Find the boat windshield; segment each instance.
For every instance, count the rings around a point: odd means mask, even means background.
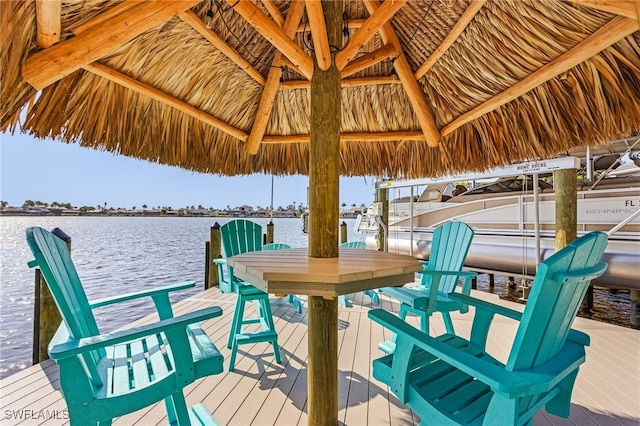
[[[491,194],[509,192],[520,192],[524,190],[531,191],[533,188],[533,179],[531,176],[527,176],[526,182],[522,176],[513,178],[504,178],[490,184],[484,185],[474,189],[468,190],[459,196],[463,196],[481,194]],[[540,179],[538,181],[538,187],[541,192],[553,190],[553,185]]]

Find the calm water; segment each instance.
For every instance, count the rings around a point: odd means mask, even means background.
[[[31,365],[34,291],[34,271],[26,265],[33,258],[25,240],[25,229],[31,226],[40,226],[46,229],[60,228],[72,237],[72,256],[90,300],[188,280],[196,281],[196,288],[174,295],[173,302],[201,291],[204,285],[205,261],[205,244],[210,234],[210,228],[216,221],[221,224],[230,220],[225,218],[51,217],[0,217],[0,379]],[[588,317],[629,327],[630,298],[628,291],[611,295],[607,289],[598,289],[595,294],[595,309]],[[152,312],[154,308],[149,300],[141,300],[95,310],[98,324],[102,331],[111,331]],[[307,247],[307,236],[301,233],[301,219],[275,219],[274,224],[275,241],[289,244],[294,247]],[[517,300],[521,293],[508,289],[504,281],[505,277],[496,276],[495,293],[512,300]],[[347,224],[348,240],[364,240],[365,235],[353,233],[354,220],[344,220]],[[487,275],[478,276],[478,289],[488,291]],[[269,219],[254,219],[264,227]]]
[[[151,218],[129,217],[0,217],[0,379],[31,365],[34,298],[34,270],[27,268],[27,262],[34,259],[25,241],[25,229],[31,226],[40,226],[46,229],[60,228],[72,237],[72,257],[90,300],[188,280],[196,281],[196,288],[174,295],[173,302],[203,290],[205,269],[205,243],[209,238],[211,226],[216,222],[222,224],[230,220],[225,218]],[[99,309],[95,313],[101,331],[113,330],[154,311],[148,299]],[[295,248],[307,246],[307,236],[301,233],[301,220],[274,218],[275,241],[288,244]],[[353,233],[354,220],[346,220],[349,240],[363,240],[365,235]],[[270,219],[254,219],[264,227]]]

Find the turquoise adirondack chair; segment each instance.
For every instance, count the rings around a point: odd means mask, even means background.
[[[454,334],[454,329],[449,312],[458,311],[465,314],[468,310],[467,305],[449,297],[456,290],[459,280],[464,279],[460,290],[461,294],[470,295],[472,279],[477,276],[477,272],[462,271],[474,234],[473,230],[463,222],[451,221],[436,228],[433,233],[432,242],[428,261],[421,261],[424,269],[418,273],[422,275],[420,284],[416,285],[400,287],[385,287],[380,289],[381,292],[400,301],[399,317],[404,320],[409,312],[419,316],[422,331],[428,334],[429,326],[429,317],[435,312],[441,312],[448,333]],[[379,348],[388,354],[393,353],[395,345],[395,335],[390,340],[379,343]]]
[[[570,328],[590,282],[603,274],[608,265],[600,260],[607,243],[606,233],[593,232],[576,240],[541,263],[531,287],[531,292],[523,313],[463,295],[451,295],[476,309],[469,340],[447,333],[434,338],[413,327],[387,311],[378,309],[369,312],[369,317],[397,334],[395,353],[373,361],[373,377],[388,385],[401,402],[408,405],[426,424],[520,425],[533,423],[533,416],[544,406],[549,413],[562,417],[569,417],[571,395],[579,367],[585,360],[585,346],[589,344],[589,335]],[[506,363],[502,363],[487,353],[485,348],[494,315],[501,315],[520,322]]]
[[[71,425],[111,425],[111,419],[143,408],[160,401],[165,400],[169,423],[182,425],[197,424],[217,424],[202,403],[187,409],[182,389],[197,379],[223,372],[223,357],[198,323],[222,315],[221,307],[210,307],[173,318],[169,292],[193,287],[195,282],[187,282],[101,300],[89,303],[65,243],[55,235],[39,227],[26,229],[27,242],[35,258],[28,266],[40,268],[61,314],[63,321],[48,348],[49,356],[58,363],[61,389],[67,404]],[[152,324],[104,334],[100,333],[92,309],[141,297],[152,297],[160,320]]]
[[[238,295],[227,346],[231,350],[229,371],[234,371],[238,345],[268,342],[272,344],[275,358],[277,363],[281,363],[280,352],[268,294],[250,284],[235,277],[233,273],[233,268],[223,259],[214,259],[218,267],[220,290],[224,293],[233,291]],[[220,227],[223,250],[226,258],[244,253],[262,250],[262,229],[260,225],[252,221],[241,219],[229,221]],[[245,305],[250,302],[255,303],[257,316],[244,318]],[[245,332],[244,325],[260,323],[262,331],[250,332]],[[225,277],[224,267],[227,271]]]
[[[339,249],[340,248],[366,249],[366,243],[363,241],[349,241],[339,245]],[[380,300],[379,295],[373,290],[364,290],[363,293],[371,298],[372,302],[379,304]],[[346,295],[339,295],[339,302],[343,307],[348,307],[352,306]]]

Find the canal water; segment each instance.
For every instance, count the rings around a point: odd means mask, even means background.
[[[60,228],[72,238],[72,256],[90,301],[101,298],[188,280],[196,281],[196,288],[174,295],[173,302],[201,291],[204,286],[205,264],[205,243],[209,238],[211,225],[222,224],[231,219],[224,218],[128,217],[8,217],[0,217],[0,379],[31,365],[34,301],[34,271],[26,266],[33,257],[25,241],[25,229],[31,226],[40,226],[49,230]],[[96,318],[102,331],[111,331],[152,312],[154,307],[147,301],[133,301],[96,310]],[[629,294],[623,292],[613,295],[604,289],[596,291],[593,319],[629,326]],[[274,218],[275,241],[288,244],[295,248],[308,247],[307,236],[301,232],[301,219]],[[496,276],[494,293],[517,300],[521,295],[508,289],[504,277]],[[365,235],[353,233],[354,220],[345,219],[349,240],[365,240]],[[486,274],[478,278],[478,289],[488,291],[488,280]],[[270,219],[252,219],[264,226]]]

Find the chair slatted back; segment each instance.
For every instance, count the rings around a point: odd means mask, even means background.
[[[350,242],[346,242],[339,245],[340,248],[351,248],[366,249],[366,242],[362,241],[348,241]]]
[[[271,243],[264,245],[262,248],[263,251],[274,250],[289,249],[292,247],[290,245],[283,243]]]
[[[77,339],[99,335],[100,333],[94,316],[65,242],[50,232],[40,227],[31,227],[26,230],[26,240],[36,260],[30,262],[29,267],[38,266],[49,288],[69,333],[72,338]],[[105,356],[104,349],[91,352],[91,358],[85,357],[84,361],[96,385],[101,382],[95,366],[101,358]]]
[[[262,227],[258,224],[249,220],[239,219],[228,222],[220,227],[223,248],[226,258],[243,253],[262,250]]]
[[[457,221],[452,221],[438,227],[434,230],[428,262],[424,267],[425,270],[456,271],[460,271],[463,266],[472,242],[474,232],[467,224]],[[448,293],[453,291],[458,281],[458,277],[450,275],[446,276],[441,276],[438,283],[438,287],[441,292]],[[423,274],[421,284],[430,286],[432,279],[431,275]]]
[[[601,275],[606,268],[606,263],[600,261],[607,244],[607,235],[601,232],[593,232],[574,241],[541,263],[531,287],[531,291],[521,320],[507,364],[507,369],[512,370],[528,369],[543,364],[556,355],[565,343],[572,324],[592,278]]]

